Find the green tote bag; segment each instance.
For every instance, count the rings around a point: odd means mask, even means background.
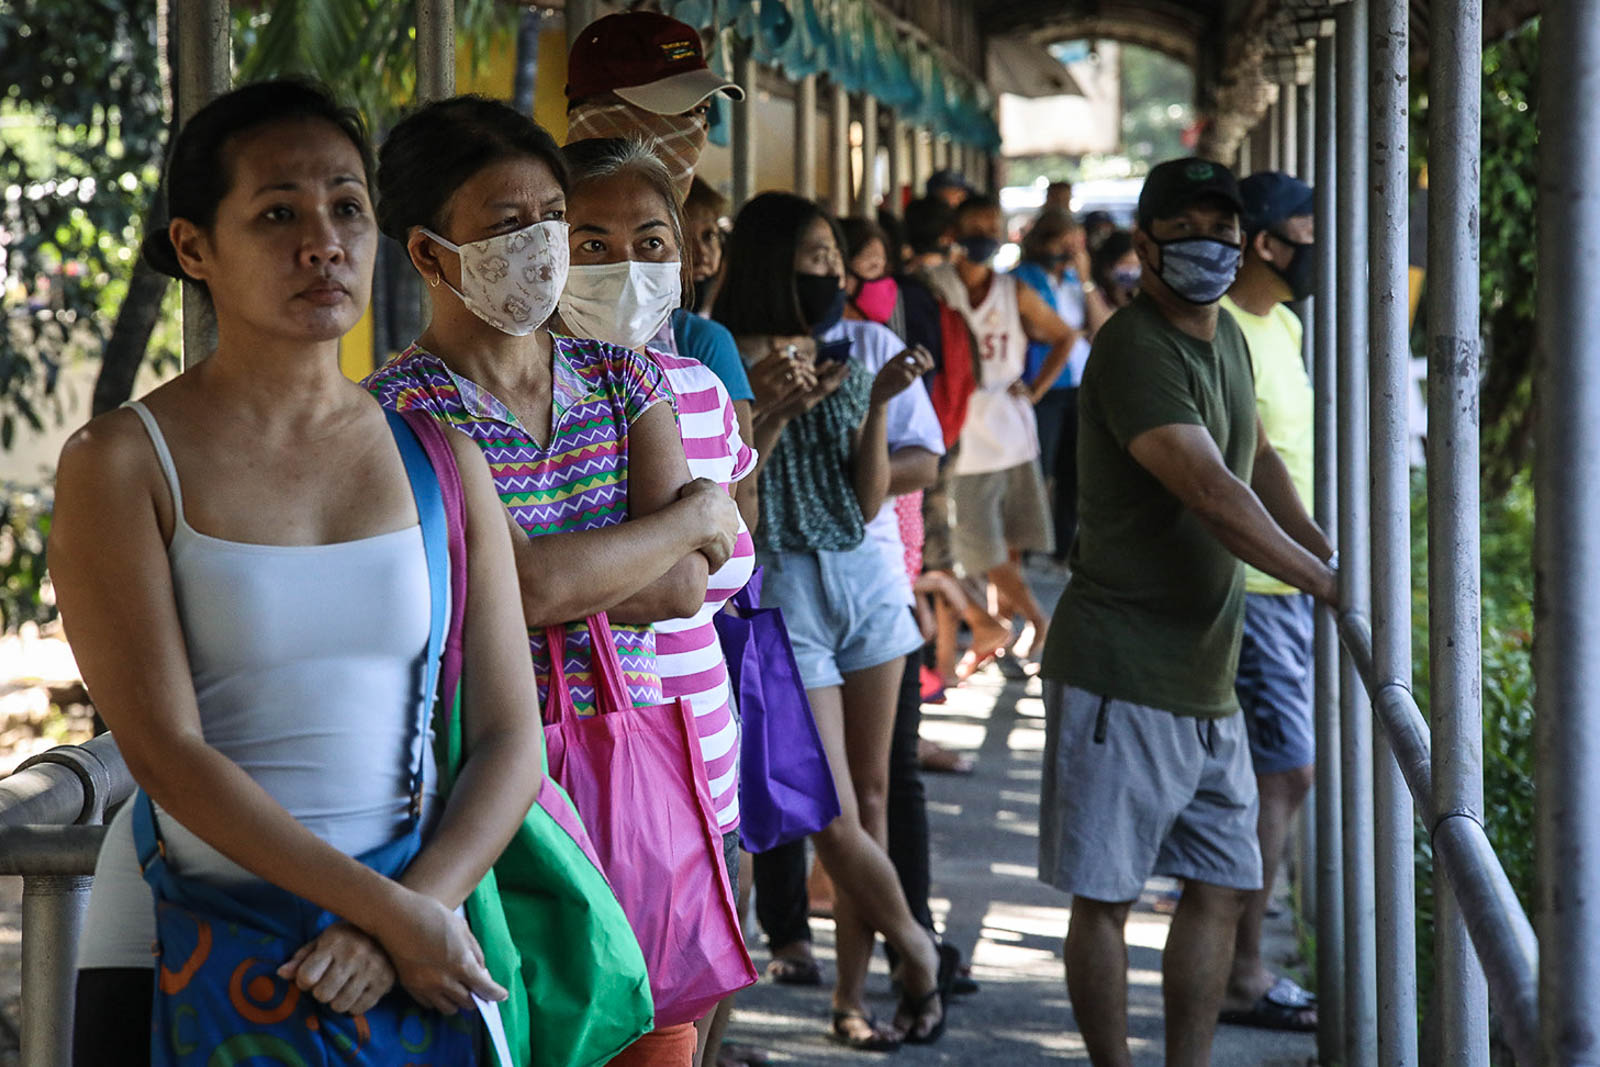
[[[491,976],[512,994],[499,1008],[514,1063],[503,1067],[598,1067],[652,1028],[654,1011],[645,960],[625,915],[600,867],[587,833],[567,794],[549,777],[547,761],[541,753],[542,784],[537,799],[501,857],[464,904],[467,919],[484,952]],[[440,425],[421,412],[404,414],[437,469],[450,527],[452,618],[442,658],[440,715],[434,720],[443,788],[453,782],[464,757],[461,726],[462,636],[466,591],[464,499],[453,456]]]

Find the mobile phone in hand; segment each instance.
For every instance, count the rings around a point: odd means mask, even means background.
[[[844,362],[849,358],[852,347],[851,341],[847,339],[820,344],[816,358],[817,363],[832,362]]]

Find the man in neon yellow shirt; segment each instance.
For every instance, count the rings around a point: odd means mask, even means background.
[[[1263,864],[1263,888],[1248,901],[1237,931],[1234,960],[1221,1021],[1274,1029],[1315,1030],[1317,1022],[1316,999],[1287,977],[1275,975],[1261,959],[1261,927],[1288,830],[1312,783],[1314,750],[1312,695],[1313,609],[1311,597],[1253,568],[1246,567],[1244,623],[1236,690],[1246,723],[1260,800],[1258,834]],[[1302,354],[1302,324],[1286,303],[1311,295],[1314,228],[1312,188],[1287,174],[1263,171],[1240,183],[1245,252],[1237,279],[1220,303],[1244,332],[1254,370],[1256,403],[1263,429],[1288,470],[1295,488],[1308,511],[1312,504],[1313,396]]]

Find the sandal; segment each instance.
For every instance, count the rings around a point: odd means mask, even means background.
[[[960,952],[954,946],[941,943],[936,946],[939,959],[935,988],[922,995],[915,997],[902,993],[896,1013],[896,1022],[903,1015],[909,1017],[910,1025],[901,1038],[904,1043],[922,1045],[935,1043],[941,1038],[946,1028],[951,989],[960,965]],[[939,1019],[927,1032],[918,1034],[916,1029],[921,1020],[929,1011],[936,999],[941,1009]]]
[[[1315,996],[1287,977],[1281,977],[1247,1010],[1224,1010],[1219,1015],[1219,1022],[1270,1030],[1312,1032],[1317,1029],[1317,1004]]]
[[[766,1052],[748,1045],[731,1041],[724,1041],[719,1052],[718,1063],[719,1067],[770,1067],[772,1061]]]
[[[822,982],[822,974],[820,966],[814,958],[779,956],[771,960],[766,969],[766,977],[776,984],[795,986],[820,986]]]
[[[891,1032],[882,1030],[873,1017],[859,1010],[842,1011],[832,1010],[828,1039],[854,1051],[890,1053],[898,1051],[903,1042]],[[844,1024],[852,1021],[859,1021],[865,1024],[869,1031],[868,1035],[854,1035],[844,1030]]]
[[[946,748],[932,741],[919,738],[918,753],[918,763],[921,770],[931,773],[941,773],[959,775],[969,775],[973,773],[975,766],[974,760],[963,754]]]

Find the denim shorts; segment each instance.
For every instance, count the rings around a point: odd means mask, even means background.
[[[1309,595],[1248,594],[1246,600],[1236,691],[1247,726],[1255,773],[1260,775],[1281,773],[1313,765],[1315,750],[1313,711],[1313,648],[1314,608]]]
[[[1208,719],[1185,716],[1100,695],[1053,680],[1044,685],[1046,736],[1042,773],[1039,861],[1039,879],[1065,892],[1097,901],[1123,902],[1136,900],[1147,877],[1156,874],[1241,890],[1260,889],[1263,868],[1257,836],[1258,795],[1241,716]]]
[[[761,607],[781,607],[804,686],[811,689],[842,685],[843,676],[903,658],[925,643],[914,617],[903,599],[905,576],[889,567],[878,545],[868,539],[854,549],[841,551],[758,553],[757,561],[764,569]]]

